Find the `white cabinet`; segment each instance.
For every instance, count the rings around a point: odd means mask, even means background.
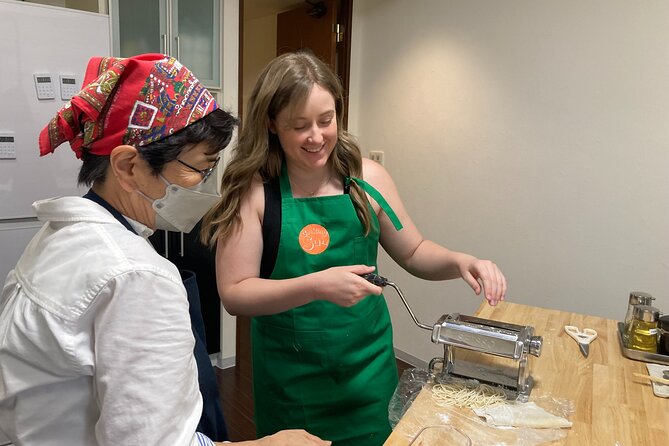
[[[115,56],[126,57],[142,53],[164,53],[175,57],[194,72],[196,76],[208,87],[219,88],[221,83],[220,74],[221,57],[220,44],[220,28],[221,0],[111,0],[110,5],[113,27],[113,52]]]

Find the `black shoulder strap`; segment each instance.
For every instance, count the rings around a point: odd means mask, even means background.
[[[276,177],[264,184],[265,202],[263,223],[262,224],[263,250],[260,267],[260,278],[269,278],[273,271],[277,257],[280,239],[282,218],[281,213],[281,195],[280,190],[279,177]]]

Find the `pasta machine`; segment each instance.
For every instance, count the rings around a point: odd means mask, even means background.
[[[506,323],[454,313],[444,315],[432,326],[419,322],[407,302],[398,286],[384,277],[373,274],[362,275],[369,281],[379,286],[390,286],[395,289],[416,325],[432,332],[431,339],[433,343],[444,345],[444,356],[434,358],[430,361],[429,370],[437,379],[446,380],[452,377],[470,379],[484,383],[502,387],[509,398],[526,402],[533,386],[533,380],[529,373],[528,360],[529,355],[540,357],[543,339],[539,336],[535,336],[533,327]],[[515,366],[486,365],[484,360],[479,363],[468,362],[462,359],[456,361],[455,354],[458,348],[507,358],[515,362]],[[441,363],[441,370],[437,372],[437,365]]]

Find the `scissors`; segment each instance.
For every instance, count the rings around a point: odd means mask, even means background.
[[[564,328],[568,335],[571,336],[578,344],[581,352],[587,359],[589,352],[589,345],[592,341],[596,339],[597,333],[593,328],[585,328],[582,332],[578,327],[567,325]]]

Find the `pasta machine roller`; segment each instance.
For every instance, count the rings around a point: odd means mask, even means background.
[[[533,327],[506,323],[454,313],[444,315],[432,326],[419,322],[407,302],[398,286],[384,277],[372,274],[362,276],[372,283],[381,286],[390,286],[395,289],[416,325],[432,332],[431,340],[435,343],[444,345],[444,356],[431,359],[428,370],[436,376],[435,370],[437,365],[442,364],[439,379],[454,377],[472,379],[488,384],[500,386],[505,390],[509,398],[526,401],[533,386],[533,380],[529,373],[528,355],[540,356],[543,341],[541,336],[535,336]],[[456,360],[455,355],[456,349],[464,349],[476,352],[508,358],[516,364],[512,367],[486,364],[485,357],[478,363],[469,362],[462,359]],[[478,355],[468,355],[473,358]]]

